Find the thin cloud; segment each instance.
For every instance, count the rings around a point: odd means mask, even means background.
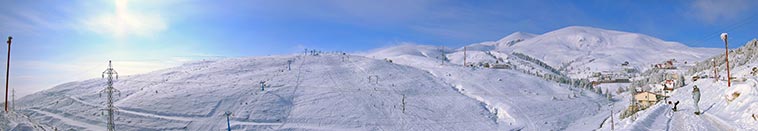
[[[755,3],[748,0],[697,0],[692,3],[692,8],[694,11],[696,17],[706,22],[712,23],[721,20],[730,20],[740,16],[749,11],[751,3]]]

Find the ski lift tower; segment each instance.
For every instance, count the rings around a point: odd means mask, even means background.
[[[227,120],[227,130],[230,131],[231,131],[230,121],[230,117],[232,114],[233,113],[228,111],[223,114],[226,116]]]
[[[728,87],[732,86],[731,85],[731,79],[729,63],[728,58],[728,52],[729,54],[727,35],[729,34],[725,33],[722,33],[721,35],[721,39],[725,42],[725,46],[726,52],[725,52],[727,75]]]
[[[261,81],[259,82],[261,91],[264,91],[265,87],[265,82],[267,81]]]

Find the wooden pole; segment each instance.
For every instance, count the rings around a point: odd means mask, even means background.
[[[721,36],[722,40],[725,42],[725,46],[726,52],[725,50],[726,61],[727,77],[728,83],[728,87],[732,86],[731,85],[731,79],[729,63],[728,58],[729,49],[728,48],[728,40],[727,33],[722,33]]]

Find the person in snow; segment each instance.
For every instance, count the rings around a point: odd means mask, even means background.
[[[692,93],[694,101],[696,112],[695,110],[695,114],[700,114],[700,112],[699,108],[698,103],[700,99],[700,95],[701,95],[699,88],[695,85],[694,87],[693,85],[693,89]]]

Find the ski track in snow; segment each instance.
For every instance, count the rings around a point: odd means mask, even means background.
[[[297,91],[298,87],[299,88],[303,81],[302,76],[302,72],[303,66],[304,66],[307,59],[307,55],[303,55],[301,58],[302,60],[300,65],[299,65],[296,77],[295,82],[296,83],[291,95],[293,97],[289,100],[294,104]],[[285,119],[283,123],[277,128],[280,129],[285,126],[288,122],[290,117],[291,117],[291,113],[293,109],[289,109],[287,112],[285,117],[283,118]]]
[[[83,127],[81,128],[85,128],[88,130],[99,131],[103,131],[107,129],[101,126],[95,125],[88,123],[82,122],[64,117],[57,114],[44,111],[35,109],[27,109],[29,110],[43,114],[48,116],[53,117],[60,120],[69,125]]]
[[[192,117],[172,116],[164,115],[147,112],[142,112],[134,110],[120,109],[119,108],[118,112],[148,117],[150,118],[165,119],[171,120],[184,121],[188,122],[198,120],[198,119],[211,117],[212,116],[200,117]],[[231,120],[232,123],[236,123],[238,125],[256,125],[273,126],[282,125],[282,123],[277,123],[255,122],[243,121],[235,120]],[[90,106],[97,107],[102,107],[82,100],[72,96],[66,95],[68,99],[69,98],[76,101],[77,102]],[[74,123],[85,123],[83,122],[78,121],[70,119],[69,119],[66,121],[71,121]],[[45,115],[49,114],[49,112],[44,112]],[[41,110],[33,110],[42,113],[44,113],[39,111]],[[210,114],[215,113],[214,111]]]

